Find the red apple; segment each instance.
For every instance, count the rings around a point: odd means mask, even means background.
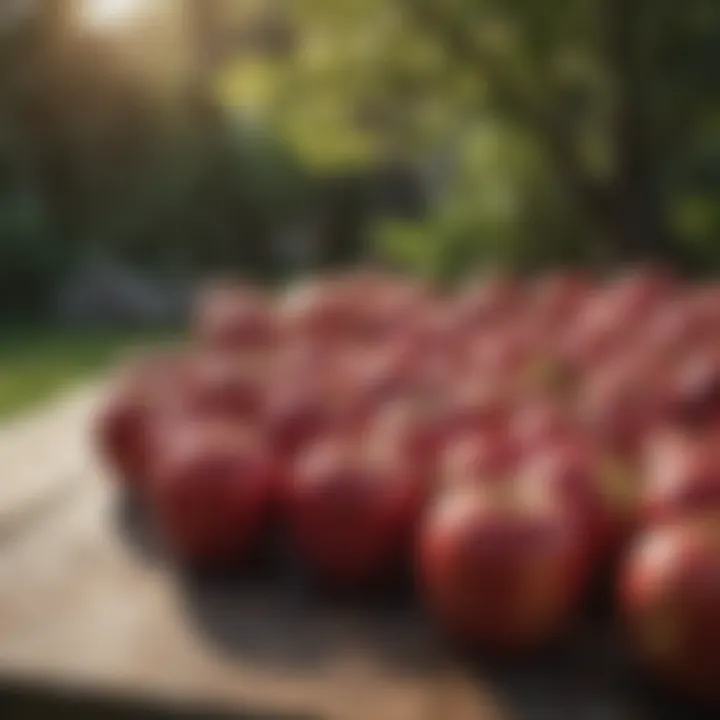
[[[275,339],[275,331],[271,308],[268,299],[257,289],[237,284],[224,283],[211,286],[202,293],[196,306],[193,321],[194,335],[202,346],[216,350],[229,351],[267,349]]]
[[[264,410],[263,424],[273,447],[283,459],[290,462],[311,442],[325,430],[332,423],[332,412],[324,397],[312,387],[292,386],[279,386],[270,390]]]
[[[264,404],[261,413],[261,423],[266,430],[272,446],[284,459],[291,461],[307,442],[315,439],[333,419],[338,408],[342,406],[344,398],[337,395],[344,381],[344,369],[337,346],[327,347],[316,339],[287,342],[273,359],[269,372]]]
[[[637,328],[638,333],[637,342],[646,347],[647,352],[670,361],[681,359],[688,351],[702,345],[708,334],[706,323],[696,305],[696,301],[693,295],[686,293],[663,305],[654,316]]]
[[[620,577],[619,598],[634,648],[640,660],[663,681],[704,700],[720,700],[720,624],[717,617],[720,604],[720,525],[717,518],[698,520],[687,520],[655,528],[639,537],[626,558]]]
[[[351,328],[354,317],[354,306],[348,299],[348,293],[341,280],[318,278],[304,281],[289,288],[279,300],[277,312],[279,326],[284,337],[294,339],[301,338],[324,343],[344,338]]]
[[[160,535],[168,550],[175,558],[191,565],[208,565],[223,564],[244,558],[255,546],[260,536],[278,480],[278,470],[261,438],[245,428],[233,424],[212,422],[187,422],[175,424],[172,432],[167,433],[152,470],[151,511]]]
[[[641,266],[631,269],[619,276],[607,286],[606,295],[607,300],[614,306],[618,316],[627,326],[636,325],[647,319],[668,300],[674,297],[677,287],[677,282],[673,276],[665,270],[660,268],[647,266]]]
[[[375,415],[361,431],[364,435],[362,448],[367,461],[392,476],[399,487],[403,487],[406,506],[402,523],[407,531],[408,540],[416,530],[418,520],[428,498],[435,488],[442,442],[435,405],[420,396],[408,396],[387,403],[376,411]]]
[[[151,447],[149,426],[152,418],[152,409],[142,394],[133,389],[120,387],[114,389],[110,397],[106,398],[95,420],[96,439],[102,456],[112,467],[119,481],[130,488],[139,489],[147,483],[147,468],[151,453]]]
[[[539,324],[533,323],[531,317],[524,320],[526,328],[522,361],[512,379],[519,396],[541,396],[561,402],[574,400],[581,377],[577,368],[566,359],[552,332],[543,330]]]
[[[418,358],[412,346],[401,339],[371,347],[363,346],[350,348],[343,359],[346,380],[354,397],[369,413],[380,404],[410,393],[421,385],[417,366]]]
[[[253,420],[257,417],[263,402],[263,369],[258,367],[247,358],[224,354],[213,354],[199,357],[192,366],[187,383],[187,410],[198,417],[225,419],[233,421]]]
[[[449,381],[445,394],[442,424],[447,439],[469,433],[506,427],[512,410],[511,398],[507,387],[488,378],[479,375],[475,377],[460,376]]]
[[[573,271],[550,274],[540,278],[534,285],[528,301],[529,305],[528,310],[530,317],[546,331],[554,335],[560,324],[574,321],[580,314],[590,294],[592,287],[591,281],[580,272]]]
[[[103,399],[94,419],[95,440],[102,456],[114,471],[119,482],[133,491],[143,491],[149,482],[149,469],[155,453],[155,436],[164,415],[175,410],[184,394],[188,376],[189,359],[178,353],[159,352],[138,358],[123,368],[107,394]]]
[[[561,348],[564,358],[577,368],[584,369],[595,367],[626,347],[634,341],[645,325],[654,322],[654,317],[665,308],[672,293],[672,282],[661,273],[648,269],[640,269],[629,273],[602,287],[597,288],[587,301],[581,313],[567,327],[561,338]]]
[[[505,321],[519,309],[524,293],[522,286],[516,279],[510,276],[501,274],[491,274],[486,277],[470,281],[458,294],[455,300],[459,323],[467,332],[491,326],[500,321]]]
[[[433,299],[430,290],[421,283],[404,278],[385,277],[379,276],[373,282],[353,283],[347,290],[347,303],[352,308],[356,323],[356,337],[365,342],[375,343],[394,338],[402,334],[415,317],[422,316],[430,307]]]
[[[382,442],[392,441],[398,452],[419,465],[432,465],[437,461],[442,439],[440,424],[439,408],[431,394],[411,391],[401,394],[377,405],[374,413],[363,428],[370,440]]]
[[[419,355],[430,353],[434,354],[441,353],[452,355],[459,355],[464,348],[465,334],[459,316],[459,311],[449,300],[434,297],[429,299],[423,304],[422,311],[408,318],[400,333],[400,337]]]
[[[518,404],[511,417],[509,432],[521,456],[528,456],[550,446],[582,438],[583,434],[578,422],[566,408],[558,402],[541,396],[528,399]]]
[[[626,464],[605,454],[589,442],[577,437],[563,442],[551,444],[528,458],[522,469],[519,482],[525,485],[529,494],[548,495],[564,505],[577,519],[586,538],[586,544],[592,561],[603,561],[612,558],[633,530],[637,521],[639,486],[638,479]]]
[[[574,521],[560,504],[528,493],[512,484],[496,486],[461,486],[441,495],[431,509],[424,524],[419,553],[419,566],[422,590],[430,609],[448,632],[462,642],[502,650],[526,649],[548,640],[569,625],[583,587],[583,551]]]
[[[504,427],[488,428],[470,432],[464,432],[448,439],[443,450],[440,471],[440,491],[462,484],[492,483],[509,481],[516,467],[518,458],[517,448]]]
[[[683,362],[678,363],[676,375],[674,379],[675,418],[681,425],[699,430],[717,425],[720,420],[720,352],[706,347],[688,355]]]
[[[688,292],[691,316],[693,320],[693,327],[697,333],[693,337],[699,344],[717,337],[717,332],[720,327],[720,283],[708,283]]]
[[[574,321],[570,321],[560,332],[558,343],[560,356],[564,362],[577,371],[585,372],[601,363],[610,356],[621,342],[620,333],[613,313],[613,309],[603,304],[600,297],[594,296],[586,305]]]
[[[635,459],[649,433],[670,421],[676,411],[675,389],[665,367],[655,364],[643,354],[629,352],[589,374],[580,389],[579,406],[580,418],[592,433],[613,452]]]
[[[663,523],[686,517],[720,510],[720,455],[714,437],[692,437],[678,433],[664,432],[657,434],[647,443],[643,466],[644,484],[642,503],[642,514],[645,522],[651,524]]]
[[[409,508],[413,508],[418,486],[415,468],[397,462],[398,455],[392,443],[370,447],[356,437],[333,435],[320,439],[301,456],[289,483],[286,509],[293,546],[301,562],[318,579],[331,586],[356,588],[374,582],[384,574],[401,555],[408,537]]]
[[[533,360],[540,357],[540,349],[528,326],[516,323],[504,325],[493,330],[479,334],[469,341],[468,354],[468,372],[476,373],[486,379],[491,379],[517,386],[532,366]]]
[[[380,299],[379,306],[380,317],[387,334],[395,332],[402,332],[412,317],[422,314],[431,309],[435,299],[430,287],[418,281],[404,279],[400,281],[389,283]]]

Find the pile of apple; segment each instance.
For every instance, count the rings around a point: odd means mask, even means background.
[[[122,370],[97,419],[98,443],[122,484],[143,503],[169,553],[183,564],[235,563],[251,556],[272,528],[279,528],[298,562],[321,583],[351,591],[378,582],[409,558],[416,570],[418,588],[431,615],[450,637],[473,646],[514,653],[539,645],[569,627],[600,576],[616,578],[618,603],[632,646],[647,667],[693,694],[720,693],[720,285],[690,285],[654,268],[642,267],[603,280],[569,271],[527,280],[490,274],[442,294],[416,280],[370,271],[309,280],[273,297],[246,285],[218,285],[200,294],[188,348],[137,359]]]

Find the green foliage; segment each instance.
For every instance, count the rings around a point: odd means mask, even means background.
[[[281,4],[264,0],[190,0],[167,4],[168,22],[125,38],[144,60],[133,65],[119,40],[97,42],[65,32],[48,8],[62,8],[64,0],[47,1],[25,25],[3,26],[0,36],[0,315],[46,308],[57,283],[81,258],[96,252],[163,273],[191,274],[219,268],[279,276],[282,271],[273,243],[280,230],[319,226],[317,262],[335,264],[354,259],[371,231],[376,255],[426,274],[450,280],[471,262],[530,268],[561,262],[602,263],[649,255],[697,269],[714,269],[720,262],[720,73],[720,4],[715,0],[305,0]],[[437,161],[451,169],[432,181],[427,217],[414,223],[377,220],[378,169],[389,163],[432,170]],[[181,8],[197,13],[191,27],[207,26],[200,49],[167,39]],[[213,58],[218,47],[227,57],[219,67]]]
[[[379,226],[375,239],[376,254],[392,264],[443,281],[453,281],[474,266],[489,265],[495,267],[533,269],[549,262],[588,263],[592,261],[595,247],[592,236],[578,243],[582,225],[574,214],[568,211],[567,200],[555,185],[547,182],[542,155],[528,137],[495,120],[486,119],[465,135],[460,143],[451,185],[437,200],[425,221],[412,223],[389,220]]]
[[[609,262],[651,254],[668,261],[699,265],[717,262],[717,160],[718,76],[712,69],[720,59],[720,5],[714,0],[637,0],[363,0],[305,0],[292,6],[299,50],[263,74],[271,88],[255,111],[274,124],[309,164],[371,165],[383,153],[425,159],[452,144],[459,157],[471,153],[490,116],[513,141],[497,138],[496,152],[483,154],[474,171],[451,178],[423,228],[385,227],[378,232],[379,243],[388,242],[384,255],[410,257],[422,270],[432,257],[457,257],[449,266],[471,258],[524,266],[560,262]],[[409,236],[445,249],[411,251]],[[438,260],[437,274],[453,273]]]

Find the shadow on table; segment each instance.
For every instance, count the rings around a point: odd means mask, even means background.
[[[189,622],[205,639],[231,658],[270,666],[282,672],[311,673],[351,653],[372,658],[379,668],[393,668],[402,674],[430,682],[449,667],[457,667],[476,681],[518,720],[706,720],[720,718],[720,709],[695,707],[639,677],[624,649],[621,633],[613,617],[611,595],[607,587],[600,587],[590,595],[595,598],[576,628],[564,638],[521,661],[488,660],[449,647],[422,612],[409,571],[399,568],[390,581],[368,593],[351,598],[328,593],[299,569],[299,565],[285,552],[286,543],[272,542],[248,566],[217,571],[176,570],[178,586]],[[125,508],[123,534],[138,553],[153,562],[166,562],[148,539],[147,527],[129,506]]]
[[[487,660],[450,647],[431,626],[415,603],[389,589],[357,604],[318,594],[300,581],[298,585],[249,581],[247,576],[223,580],[192,577],[183,578],[184,598],[191,618],[199,632],[227,652],[284,669],[296,668],[307,669],[354,649],[373,658],[379,667],[393,666],[405,675],[416,675],[419,681],[431,680],[447,667],[459,667],[514,718],[527,720],[718,720],[720,709],[694,706],[640,677],[625,650],[619,630],[609,613],[587,617],[566,637],[523,660]]]
[[[436,672],[442,660],[431,631],[424,622],[407,574],[400,570],[390,580],[359,596],[340,595],[321,588],[278,551],[271,559],[234,573],[201,573],[185,570],[177,574],[187,615],[196,629],[229,656],[240,656],[284,670],[306,672],[352,654],[370,656],[381,667],[392,666],[406,673],[427,676]]]
[[[278,533],[270,533],[259,554],[239,568],[203,569],[174,568],[163,553],[138,502],[127,496],[119,500],[112,514],[116,529],[126,546],[142,561],[155,566],[165,566],[176,575],[179,592],[189,621],[198,632],[228,657],[241,658],[288,672],[309,672],[320,665],[333,662],[340,650],[346,655],[349,648],[372,653],[379,663],[390,663],[412,672],[426,674],[436,671],[439,657],[433,635],[422,621],[422,614],[415,599],[410,574],[404,567],[391,574],[392,579],[360,597],[339,596],[320,589],[312,579],[298,570],[298,564],[286,555],[287,544],[276,540]]]
[[[0,685],[0,717],[5,720],[122,720],[321,720],[317,717],[309,714],[291,714],[269,710],[259,710],[231,711],[216,707],[186,704],[160,704],[149,701],[135,701],[109,696],[91,695],[60,688],[38,688],[20,684]]]
[[[120,537],[125,544],[139,559],[152,565],[162,565],[166,562],[157,539],[154,535],[149,521],[140,502],[128,493],[120,496],[113,509],[113,522]]]
[[[513,717],[523,720],[715,720],[720,717],[720,708],[702,707],[677,696],[642,676],[634,666],[621,641],[617,627],[608,622],[604,624],[583,623],[565,638],[522,661],[510,661],[481,659],[459,652],[460,657],[478,680],[491,690]]]

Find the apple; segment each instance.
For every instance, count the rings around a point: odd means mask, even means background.
[[[268,300],[262,292],[249,286],[229,283],[219,283],[206,288],[200,295],[195,308],[193,318],[193,334],[201,346],[221,351],[234,351],[268,349],[275,340],[275,329],[272,309]]]
[[[678,286],[677,280],[666,270],[658,267],[646,266],[639,266],[630,269],[617,277],[607,287],[607,299],[614,307],[618,315],[623,321],[626,326],[637,325],[646,320],[659,308],[669,300],[674,299]]]
[[[448,384],[453,375],[454,364],[451,357],[436,351],[418,352],[413,342],[403,336],[372,347],[350,347],[345,358],[339,358],[336,384],[333,393],[336,398],[345,397],[345,411],[358,412],[361,417],[367,419],[384,405],[404,404],[413,406],[413,411],[425,416],[430,412],[439,414],[448,391]]]
[[[564,358],[574,366],[583,370],[595,367],[633,343],[644,326],[655,322],[654,318],[666,308],[675,294],[673,280],[662,272],[651,268],[637,268],[605,285],[596,288],[587,300],[582,311],[561,335],[560,346]]]
[[[356,325],[355,332],[357,338],[365,342],[376,343],[391,339],[402,334],[415,317],[422,316],[430,307],[433,298],[429,288],[425,287],[422,283],[405,278],[384,277],[380,276],[372,282],[354,283],[346,290],[348,306],[352,307]]]
[[[485,363],[479,358],[478,368],[483,367],[482,372],[508,384],[520,397],[541,395],[560,399],[572,399],[575,393],[579,374],[577,368],[565,357],[560,340],[560,333],[544,324],[542,320],[531,315],[526,315],[495,331],[503,338],[495,352],[490,352],[490,358],[494,358],[494,362]]]
[[[409,395],[388,402],[377,409],[374,415],[360,431],[364,435],[362,449],[368,462],[373,463],[384,472],[389,473],[403,490],[406,504],[403,523],[409,542],[417,528],[417,523],[427,500],[435,490],[443,438],[439,427],[437,409],[433,401],[420,395]]]
[[[343,370],[337,345],[327,346],[317,339],[302,338],[285,341],[269,363],[263,405],[261,409],[259,423],[266,431],[272,445],[281,456],[291,461],[307,441],[312,439],[324,428],[342,399],[333,396],[333,391],[339,387]]]
[[[716,425],[720,420],[720,351],[704,348],[688,354],[683,361],[678,363],[673,387],[676,404],[676,420],[682,425],[700,430]]]
[[[212,421],[178,421],[164,437],[164,441],[152,466],[153,481],[150,488],[150,510],[160,537],[170,554],[180,562],[192,566],[221,566],[247,557],[259,542],[277,483],[279,470],[262,438],[245,427],[229,423]]]
[[[279,386],[270,389],[263,412],[263,423],[273,448],[287,461],[292,462],[304,447],[324,431],[332,421],[332,412],[324,397],[312,387],[293,385]]]
[[[497,379],[508,384],[519,384],[523,376],[530,368],[534,357],[539,357],[539,347],[536,340],[528,331],[528,325],[507,324],[480,334],[469,340],[468,354],[469,370],[487,378]]]
[[[636,458],[645,440],[653,430],[670,422],[676,411],[676,394],[671,376],[664,365],[655,363],[643,353],[629,351],[587,374],[579,392],[579,416],[584,425],[613,452],[630,459]]]
[[[532,495],[510,482],[502,485],[457,486],[440,495],[429,511],[423,525],[418,556],[421,589],[430,610],[449,635],[468,645],[509,652],[529,649],[555,636],[570,623],[584,586],[584,552],[575,522],[562,505],[545,496]]]
[[[379,306],[380,315],[387,335],[397,331],[401,332],[411,318],[424,313],[432,307],[435,297],[430,287],[421,282],[408,279],[403,279],[399,281],[389,283],[380,299]]]
[[[448,381],[443,398],[442,423],[445,437],[449,439],[462,434],[507,427],[513,405],[513,400],[507,385],[488,376],[478,374],[473,376],[460,375]]]
[[[576,318],[570,321],[560,332],[558,340],[558,351],[563,361],[578,372],[585,372],[601,363],[612,354],[621,341],[619,328],[612,308],[602,303],[602,298],[596,295],[589,300]]]
[[[509,424],[509,433],[520,455],[526,457],[550,446],[575,439],[582,440],[583,434],[578,421],[566,407],[559,402],[547,397],[539,396],[531,397],[518,404],[511,416]]]
[[[224,418],[237,421],[251,420],[257,417],[263,404],[263,369],[250,362],[250,358],[224,354],[211,354],[198,357],[190,370],[186,390],[188,411],[198,417],[215,418]]]
[[[709,340],[717,336],[717,331],[720,326],[720,283],[709,283],[700,286],[688,292],[691,316],[693,320],[693,326],[696,332],[695,338],[701,345],[704,340]]]
[[[302,338],[323,343],[333,342],[345,338],[353,327],[355,312],[353,303],[349,301],[348,292],[341,279],[323,278],[316,278],[303,281],[288,288],[278,301],[276,312],[278,324],[283,337],[294,339]]]
[[[512,476],[517,464],[518,456],[517,447],[503,426],[463,432],[446,440],[443,448],[439,479],[441,491],[449,487],[462,484],[508,482]]]
[[[469,331],[490,327],[498,322],[506,320],[517,312],[523,299],[524,289],[517,279],[501,273],[492,273],[484,277],[472,280],[463,287],[454,299],[460,326]]]
[[[146,398],[136,389],[127,387],[117,387],[106,398],[95,419],[96,443],[103,458],[111,466],[120,482],[130,489],[139,489],[147,483],[147,467],[151,453],[149,426],[151,422],[152,410]]]
[[[389,401],[379,406],[374,415],[363,428],[370,448],[385,447],[391,446],[399,459],[406,463],[416,464],[430,478],[434,473],[432,467],[436,462],[441,440],[439,433],[438,417],[433,400],[418,394],[409,394]]]
[[[663,431],[655,434],[646,445],[643,461],[643,476],[642,517],[646,524],[659,524],[686,517],[720,510],[720,452],[717,447],[715,438],[694,436],[672,431]]]
[[[432,353],[440,353],[455,354],[461,351],[465,338],[465,330],[462,326],[459,310],[453,303],[446,298],[431,297],[425,301],[420,311],[408,318],[400,332],[400,337],[419,354]]]
[[[528,302],[529,306],[529,316],[547,332],[554,334],[560,324],[570,322],[577,318],[582,310],[592,290],[592,283],[584,274],[578,271],[569,271],[549,274],[540,278],[533,284]]]
[[[717,620],[720,603],[720,525],[717,518],[684,520],[653,528],[638,537],[624,562],[619,579],[619,601],[632,643],[639,661],[663,682],[701,700],[720,700],[720,625]]]
[[[144,355],[123,366],[99,406],[93,419],[94,438],[100,454],[113,470],[118,481],[126,488],[134,492],[142,492],[150,481],[149,469],[154,456],[156,433],[165,414],[173,412],[177,409],[187,384],[190,359],[181,353],[163,351]]]
[[[413,514],[417,509],[418,488],[417,465],[405,463],[393,442],[368,443],[360,436],[336,433],[326,435],[313,444],[301,455],[289,480],[286,507],[292,545],[299,560],[315,579],[330,587],[346,589],[365,587],[380,579],[403,554],[414,520]]]
[[[351,348],[341,360],[344,364],[345,381],[349,385],[355,400],[368,411],[372,411],[380,404],[401,397],[419,387],[420,381],[417,365],[418,359],[413,347],[403,337],[368,347],[364,346]]]
[[[662,306],[654,316],[637,328],[638,336],[637,342],[644,345],[648,352],[672,362],[682,359],[689,349],[695,349],[701,346],[709,333],[705,319],[700,311],[694,294],[684,293]]]
[[[563,504],[577,519],[584,534],[591,561],[604,561],[613,557],[633,530],[637,522],[638,508],[639,480],[627,465],[608,455],[588,441],[578,437],[568,438],[564,441],[550,443],[546,448],[537,450],[523,465],[518,482],[526,487],[528,493],[548,496]]]

